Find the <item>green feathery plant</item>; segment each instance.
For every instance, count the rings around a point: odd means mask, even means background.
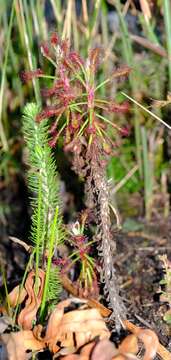
[[[65,234],[62,224],[62,218],[60,212],[59,189],[59,182],[53,157],[48,142],[48,125],[46,119],[39,123],[34,120],[40,110],[36,104],[30,103],[25,106],[23,120],[23,129],[27,146],[29,153],[28,162],[30,167],[28,179],[28,186],[33,195],[32,198],[32,203],[33,211],[32,220],[31,239],[34,245],[35,257],[35,291],[37,291],[38,283],[38,274],[39,268],[43,268],[46,271],[45,282],[43,297],[40,311],[40,315],[43,316],[45,308],[46,302],[56,299],[60,289],[58,271],[57,267],[53,265],[52,260],[53,255],[59,244],[63,242]]]

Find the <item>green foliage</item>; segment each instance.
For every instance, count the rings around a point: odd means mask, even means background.
[[[61,284],[59,280],[59,270],[57,266],[52,266],[50,270],[49,278],[49,282],[47,298],[49,302],[52,301],[53,301],[53,304],[57,302],[58,296],[60,294],[61,290]]]
[[[48,239],[50,226],[53,219],[56,207],[59,206],[59,198],[58,193],[59,187],[59,183],[56,172],[54,159],[51,154],[51,150],[48,144],[48,127],[46,119],[40,123],[41,124],[36,123],[35,117],[39,110],[38,106],[34,104],[29,104],[25,107],[24,114],[23,128],[27,145],[29,152],[29,164],[31,168],[29,172],[29,187],[32,192],[35,196],[32,200],[32,204],[36,211],[33,216],[32,241],[37,243],[37,240],[35,234],[37,230],[37,210],[38,202],[41,202],[40,217],[41,227],[40,234],[43,246],[48,247],[48,241],[45,239]],[[43,243],[46,241],[46,244]],[[39,198],[44,197],[41,199]]]
[[[4,202],[0,201],[0,223],[1,223],[5,224],[6,222],[6,217],[10,212],[10,207]]]
[[[166,313],[163,318],[167,323],[167,324],[171,326],[171,314],[170,313]]]
[[[7,284],[7,278],[5,270],[3,266],[1,264],[0,271],[1,275],[2,273],[2,278],[5,291],[6,304],[7,304],[8,313],[10,316],[12,312],[11,311],[11,305],[10,305],[8,289]]]
[[[162,265],[164,273],[163,279],[160,282],[161,285],[164,285],[165,289],[166,290],[162,291],[162,297],[165,302],[168,302],[170,308],[171,305],[171,262],[168,260],[167,255],[163,255],[159,257],[162,262]],[[171,324],[171,314],[170,309],[164,314],[163,320],[164,319],[170,326]]]
[[[122,229],[127,232],[132,231],[136,232],[144,230],[144,224],[140,223],[132,218],[127,218],[123,224]]]
[[[135,165],[135,162],[134,147],[129,139],[126,139],[123,146],[123,152],[118,156],[120,157],[112,157],[109,162],[107,171],[108,175],[108,177],[114,179],[114,180],[116,184],[120,182],[128,173]],[[138,173],[134,173],[132,177],[127,181],[121,189],[123,193],[127,192],[129,193],[133,193],[138,191],[142,188],[143,184],[139,181]]]
[[[46,271],[45,285],[43,299],[43,311],[47,300],[54,299],[59,292],[57,288],[59,282],[52,271],[52,258],[57,247],[57,246],[63,242],[65,235],[62,225],[62,218],[59,210],[60,206],[59,195],[59,182],[56,170],[56,166],[48,142],[48,125],[46,119],[39,123],[36,122],[36,116],[39,111],[39,107],[34,102],[26,105],[23,118],[23,129],[29,154],[28,155],[28,162],[30,167],[28,179],[28,186],[33,195],[32,198],[32,204],[33,210],[32,221],[31,238],[36,251],[36,279],[38,275],[38,267],[44,267]],[[45,263],[46,256],[47,252],[47,260]]]
[[[43,316],[47,300],[52,300],[57,298],[57,294],[59,293],[59,289],[58,291],[57,286],[58,282],[54,271],[52,271],[52,259],[55,247],[56,234],[57,235],[59,234],[58,219],[59,211],[58,213],[58,208],[57,206],[55,213],[54,218],[50,225],[50,234],[49,243],[48,256],[46,269],[46,273],[44,289],[40,312],[40,315]]]

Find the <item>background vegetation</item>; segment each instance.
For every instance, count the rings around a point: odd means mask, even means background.
[[[0,220],[2,224],[9,225],[13,222],[17,225],[17,235],[26,231],[29,224],[25,218],[29,211],[26,192],[27,186],[25,178],[25,160],[27,156],[21,131],[21,115],[24,105],[35,96],[38,100],[40,96],[39,83],[34,80],[33,85],[23,84],[19,76],[23,70],[32,70],[42,65],[49,74],[51,70],[49,63],[44,63],[40,53],[40,44],[47,41],[50,32],[55,30],[63,38],[68,38],[73,48],[85,57],[89,49],[100,45],[104,50],[104,57],[99,75],[101,81],[108,76],[115,67],[125,64],[131,67],[132,71],[127,82],[117,82],[113,80],[102,92],[106,91],[105,96],[121,101],[125,100],[124,92],[148,110],[148,112],[130,101],[130,109],[128,114],[117,117],[117,113],[111,116],[111,120],[115,120],[119,124],[128,126],[130,130],[130,136],[123,141],[118,138],[115,150],[115,156],[111,156],[108,166],[108,177],[110,182],[112,202],[122,215],[123,219],[131,217],[145,217],[148,221],[169,216],[170,172],[170,129],[161,123],[161,119],[169,124],[170,111],[171,71],[171,13],[170,0],[156,1],[82,0],[45,0],[38,1],[30,0],[1,0],[0,15],[0,43],[1,47],[0,58],[1,77],[0,92],[0,185],[1,192],[0,201]],[[60,145],[57,154],[57,162],[63,183],[69,193],[77,193],[66,212],[68,220],[76,207],[78,211],[81,203],[81,185],[75,175],[67,171],[67,158],[60,158]],[[17,207],[24,208],[22,222]],[[156,118],[149,113],[151,110]]]

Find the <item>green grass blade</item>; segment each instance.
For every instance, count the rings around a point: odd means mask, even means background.
[[[28,10],[27,10],[25,15],[24,10],[23,2],[22,0],[18,0],[22,25],[23,32],[24,36],[25,45],[27,53],[29,66],[31,71],[35,69],[36,67],[35,61],[35,57],[33,56],[33,52],[31,47],[30,40],[32,38],[32,34],[30,33],[31,29],[30,25],[30,21],[28,18]],[[33,79],[32,81],[36,100],[37,104],[40,104],[41,102],[40,92],[38,80],[37,79]],[[27,7],[27,3],[25,3],[26,8]]]
[[[141,130],[142,139],[143,153],[143,159],[144,179],[144,194],[146,219],[149,221],[150,221],[152,208],[153,190],[153,180],[152,165],[150,162],[149,155],[148,142],[147,137],[147,133],[145,127],[142,127]]]
[[[136,65],[134,61],[134,55],[132,47],[132,41],[130,37],[127,25],[123,14],[120,0],[115,1],[115,6],[119,17],[120,23],[121,36],[123,47],[123,56],[126,62],[130,67],[134,69],[134,74],[130,74],[129,79],[133,95],[136,96],[137,93],[139,88],[138,81],[136,80],[137,76],[137,69]],[[134,114],[134,129],[135,133],[136,149],[136,154],[139,170],[140,177],[142,177],[142,163],[141,142],[141,134],[140,127],[138,119],[139,118],[139,114],[136,108],[136,107],[133,108]]]
[[[7,65],[9,52],[10,42],[11,33],[13,24],[14,12],[14,2],[16,1],[13,1],[11,11],[9,25],[7,34],[6,45],[4,62],[2,70],[2,74],[0,90],[0,137],[2,145],[4,151],[7,151],[8,149],[8,143],[5,132],[2,120],[3,101],[4,95],[5,86],[6,76]]]
[[[165,0],[163,1],[164,19],[165,25],[166,39],[168,55],[168,62],[169,80],[169,91],[171,91],[171,5],[170,0]]]

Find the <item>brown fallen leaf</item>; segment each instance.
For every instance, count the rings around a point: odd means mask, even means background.
[[[96,343],[97,342],[93,341],[85,345],[84,346],[81,350],[80,353],[85,356],[89,356],[91,353],[93,348],[95,347]]]
[[[102,317],[97,309],[82,309],[70,311],[64,314],[64,310],[66,306],[69,306],[69,303],[73,302],[73,298],[59,303],[53,311],[49,319],[46,334],[44,339],[46,342],[50,350],[55,353],[60,349],[56,344],[60,342],[60,346],[64,348],[71,348],[73,353],[82,346],[87,343],[93,340],[97,335],[101,339],[110,337],[110,334]]]
[[[25,283],[25,289],[27,293],[28,297],[26,301],[24,309],[22,310],[21,311],[18,317],[18,323],[24,330],[28,330],[32,329],[33,325],[33,321],[37,320],[36,319],[36,315],[41,303],[43,292],[44,284],[45,274],[43,270],[39,269],[39,279],[40,283],[38,291],[38,294],[35,294],[34,288],[35,280],[35,271],[33,270],[29,273]]]
[[[2,343],[6,345],[6,349],[8,354],[8,360],[27,360],[28,356],[27,351],[29,350],[33,352],[36,352],[42,350],[45,346],[43,342],[38,341],[34,336],[31,330],[23,330],[15,333],[13,332],[6,334],[1,335],[0,339]]]
[[[116,349],[115,345],[108,339],[104,339],[97,342],[94,341],[84,346],[81,350],[79,354],[72,354],[68,355],[60,359],[67,360],[98,360],[138,360],[136,356],[130,352],[128,353],[123,351],[127,350],[131,350],[129,349],[128,348],[128,341],[132,342],[133,341],[128,335],[128,339],[125,337],[124,341],[127,339],[127,345],[126,343],[122,349],[122,351],[125,353],[121,353],[119,349]],[[135,347],[133,347],[134,352],[135,351]],[[53,358],[56,359],[56,356]],[[138,351],[137,347],[136,350]]]
[[[10,317],[6,315],[4,315],[0,317],[0,334],[1,334],[7,329],[9,325],[12,325],[12,322]]]
[[[149,329],[141,329],[137,335],[138,338],[143,342],[145,349],[144,359],[142,360],[151,360],[155,358],[157,351],[159,343],[158,337],[157,336],[154,331],[153,331]]]
[[[43,341],[42,333],[43,329],[43,326],[39,324],[35,326],[34,326],[33,330],[33,334],[37,340],[42,341]]]
[[[126,354],[119,354],[115,356],[112,360],[138,360],[138,359],[134,354],[128,353],[124,353]]]
[[[60,359],[63,360],[61,359],[65,360],[86,360],[84,359],[82,359],[81,355],[75,354],[71,354],[66,356],[65,356]],[[57,359],[56,355],[54,358],[53,356],[53,359]],[[87,360],[87,357],[86,359]]]
[[[5,306],[4,305],[0,305],[0,315],[4,315],[2,316],[7,315],[8,315],[8,312]]]
[[[60,359],[67,360],[89,360],[90,358],[91,353],[94,346],[95,346],[95,342],[90,342],[81,349],[80,354],[70,354]],[[56,359],[56,356],[54,356],[54,359]]]
[[[48,321],[47,329],[46,333],[45,338],[47,345],[50,345],[51,348],[54,353],[58,351],[59,349],[59,348],[54,342],[53,346],[52,343],[55,338],[59,332],[59,327],[61,323],[63,315],[64,315],[64,309],[70,305],[71,304],[71,300],[67,299],[59,303],[52,312]]]
[[[112,342],[107,339],[102,339],[104,340],[99,341],[92,351],[91,360],[112,360],[112,359],[118,352],[115,346]]]
[[[132,334],[130,335],[128,335],[122,342],[119,346],[119,352],[123,354],[124,353],[128,353],[137,354],[139,349],[138,345],[138,341],[137,336],[136,336]]]
[[[63,330],[67,330],[69,324],[70,326],[69,328],[71,332],[85,332],[89,331],[93,332],[97,332],[97,335],[100,335],[104,333],[109,335],[109,331],[108,331],[104,321],[101,316],[98,310],[96,309],[87,309],[83,310],[77,310],[71,311],[65,314],[64,315],[62,319],[62,324]],[[83,323],[85,326],[84,328],[80,328]]]
[[[107,308],[102,304],[95,299],[91,298],[93,299],[88,299],[87,303],[89,307],[98,309],[99,313],[100,311],[101,316],[106,317],[110,316],[112,312],[111,310]]]
[[[27,292],[24,287],[20,290],[20,286],[18,285],[9,293],[8,297],[9,301],[11,307],[13,308],[18,304],[16,303],[20,304],[24,301],[27,295]]]
[[[104,317],[108,317],[112,312],[111,310],[107,308],[103,305],[93,298],[89,299],[85,299],[87,300],[87,305],[92,308],[97,308],[100,312],[100,314]],[[77,290],[73,285],[71,281],[68,277],[67,275],[62,275],[61,278],[62,286],[70,293],[74,296],[77,297]]]
[[[164,360],[171,360],[171,353],[162,345],[158,342],[157,350],[156,351],[159,356]],[[139,335],[141,330],[143,330],[143,329],[135,325],[129,321],[128,320],[124,320],[123,323],[126,329],[128,330],[137,336]]]

